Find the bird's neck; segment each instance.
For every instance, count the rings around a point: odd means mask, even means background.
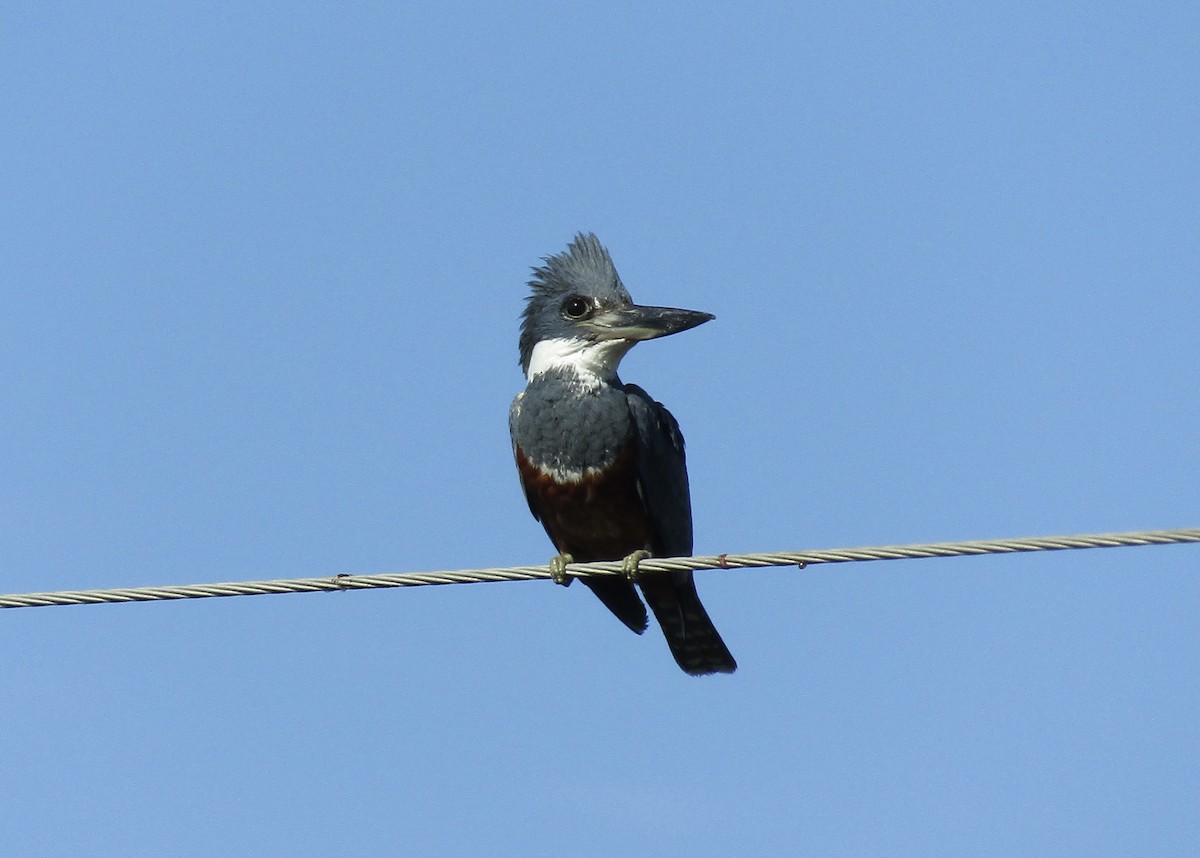
[[[634,343],[626,340],[609,340],[595,342],[577,338],[568,339],[544,339],[534,345],[527,370],[527,380],[531,382],[549,372],[576,378],[583,386],[592,387],[616,383],[618,364]]]

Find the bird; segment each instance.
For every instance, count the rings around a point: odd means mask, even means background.
[[[509,428],[519,476],[530,511],[542,525],[559,554],[550,563],[551,578],[569,585],[568,562],[623,561],[624,575],[586,576],[581,580],[619,620],[640,636],[647,628],[649,618],[638,589],[654,615],[680,668],[689,675],[735,672],[736,663],[699,599],[691,571],[638,572],[638,563],[647,557],[690,556],[693,544],[691,506],[683,437],[673,415],[638,385],[621,382],[617,371],[621,359],[639,342],[689,330],[716,318],[706,312],[635,304],[619,276],[608,251],[593,233],[578,233],[563,252],[543,258],[544,265],[534,267],[519,336],[520,365],[526,377],[526,388],[516,395],[509,412]]]

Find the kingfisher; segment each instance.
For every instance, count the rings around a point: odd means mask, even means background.
[[[638,563],[647,557],[689,556],[692,552],[692,519],[683,437],[673,415],[637,385],[622,383],[617,373],[620,361],[636,343],[688,330],[716,318],[705,312],[634,304],[607,251],[594,234],[579,233],[564,252],[543,258],[544,266],[534,267],[519,340],[520,364],[528,383],[511,404],[509,423],[515,459],[528,505],[559,553],[551,562],[551,576],[557,583],[570,584],[565,568],[570,562],[623,561],[624,575],[583,577],[583,581],[624,624],[639,635],[648,627],[648,615],[637,588],[653,613],[681,670],[692,675],[733,672],[737,665],[699,600],[691,571],[638,572]]]

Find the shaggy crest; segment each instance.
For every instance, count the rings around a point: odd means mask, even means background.
[[[521,367],[527,371],[534,344],[540,340],[550,324],[557,322],[562,301],[570,295],[579,295],[590,298],[603,297],[610,302],[615,296],[619,303],[630,304],[632,299],[619,277],[608,251],[593,233],[578,233],[564,252],[544,258],[544,265],[532,268],[533,276],[528,285],[532,288],[522,317],[521,334],[519,342]]]

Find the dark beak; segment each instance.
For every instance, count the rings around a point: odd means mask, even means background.
[[[609,340],[624,339],[636,342],[665,336],[688,330],[716,318],[711,314],[699,311],[671,308],[633,305],[628,307],[600,312],[588,321],[579,325],[590,330],[598,340]]]

